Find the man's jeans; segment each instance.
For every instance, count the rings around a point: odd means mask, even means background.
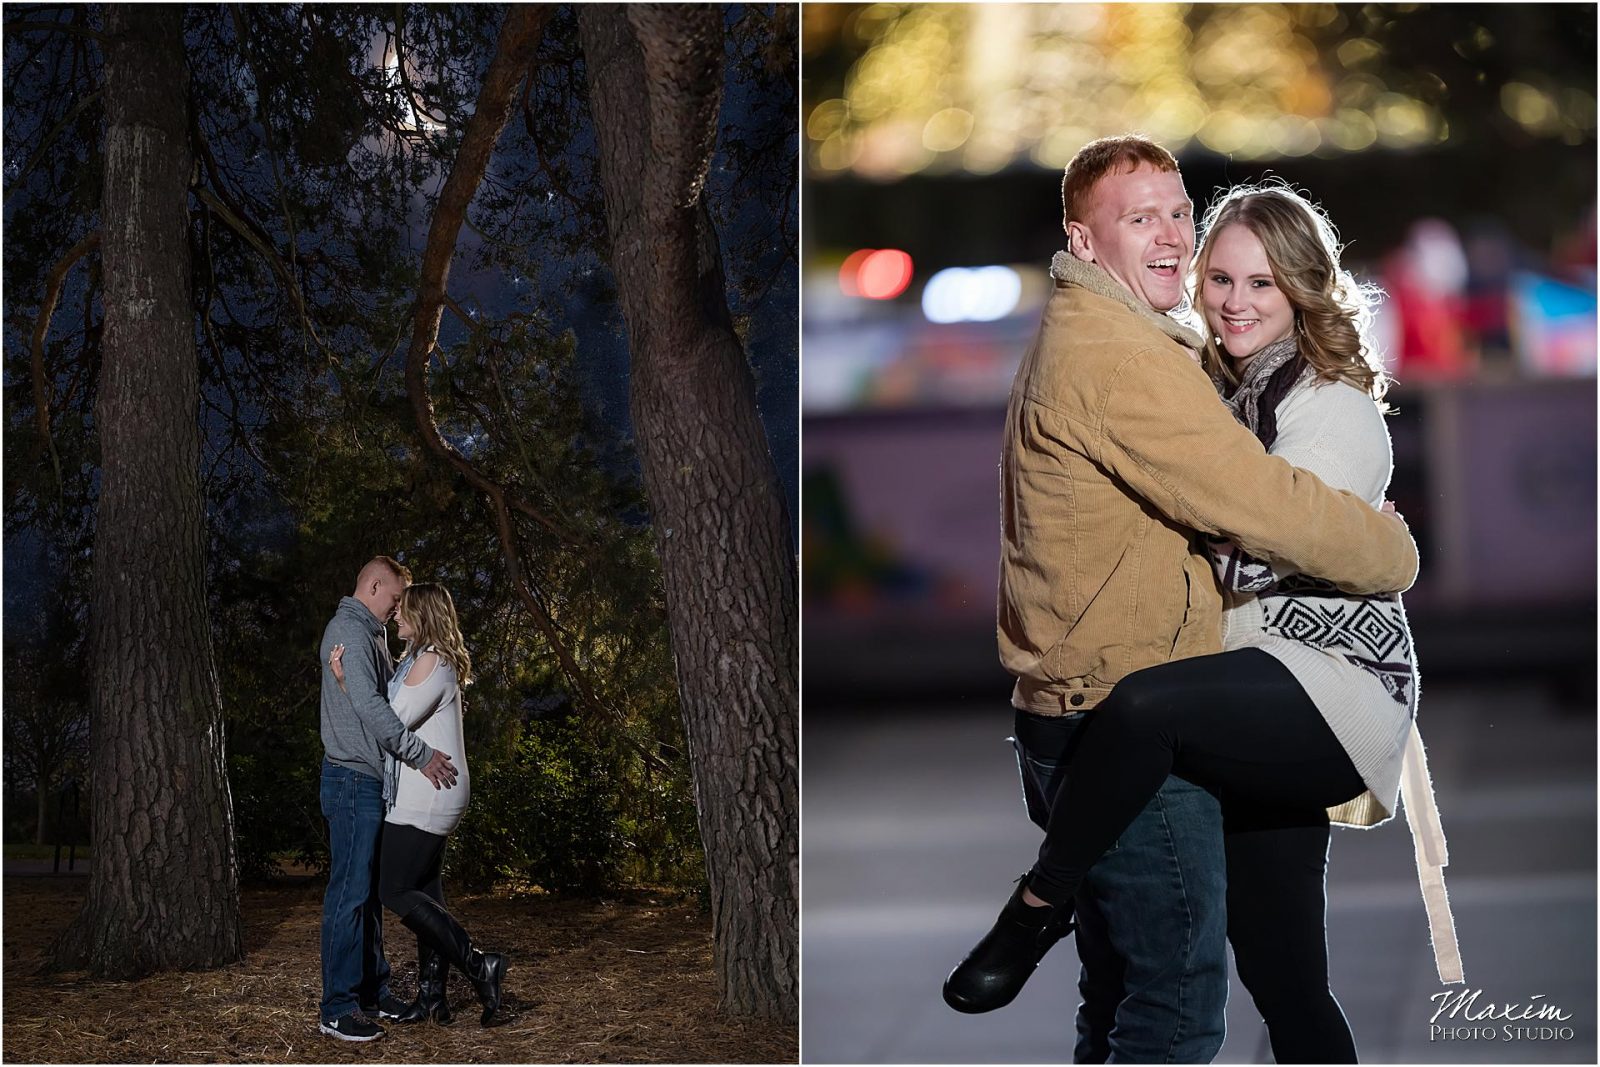
[[[1182,779],[1170,776],[1157,795],[1105,856],[1094,865],[1076,899],[1076,946],[1081,963],[1075,1063],[1209,1063],[1223,1045],[1228,981],[1226,954],[1226,867],[1219,802],[1211,793]],[[1091,712],[1049,719],[1017,711],[1015,740],[1028,816],[1043,828],[1064,766]]]
[[[367,1005],[376,1005],[389,994],[390,969],[383,955],[381,913],[377,882],[379,840],[384,814],[381,780],[331,763],[325,759],[321,770],[320,805],[329,829],[330,868],[321,921],[322,998],[319,1011],[322,1021],[330,1023]]]

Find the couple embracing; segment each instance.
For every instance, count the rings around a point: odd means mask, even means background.
[[[1331,824],[1373,826],[1393,815],[1403,783],[1442,980],[1462,980],[1440,872],[1445,854],[1415,721],[1417,676],[1400,594],[1415,579],[1419,556],[1405,525],[1384,501],[1393,462],[1381,404],[1387,381],[1368,335],[1370,295],[1341,268],[1333,229],[1319,208],[1283,186],[1233,188],[1210,207],[1197,256],[1192,205],[1171,153],[1141,136],[1093,141],[1065,169],[1062,200],[1069,247],[1053,260],[1054,290],[1012,387],[1002,453],[1002,539],[998,615],[1001,658],[1014,677],[1015,739],[1029,814],[1046,832],[1038,855],[990,930],[944,982],[945,1001],[968,1013],[1009,1004],[1054,942],[1074,931],[1081,964],[1077,1062],[1210,1062],[1223,1043],[1228,941],[1279,1062],[1356,1062],[1355,1040],[1328,983],[1325,875]],[[1204,337],[1168,314],[1188,298],[1203,321]]]
[[[345,1041],[371,1041],[384,1035],[376,1020],[450,1022],[446,980],[452,964],[469,978],[483,1007],[481,1023],[488,1025],[499,1006],[507,960],[502,954],[481,952],[445,907],[441,881],[445,844],[466,810],[470,787],[464,752],[462,687],[472,682],[472,670],[452,599],[442,585],[411,582],[410,570],[388,556],[378,556],[362,567],[353,594],[342,599],[322,638],[321,733],[325,749],[320,788],[321,807],[329,829],[330,869],[321,922],[322,995],[320,1032]],[[418,993],[409,1006],[392,994],[382,940],[382,909],[392,911],[417,937]],[[392,618],[406,650],[397,665],[389,653],[387,624]]]

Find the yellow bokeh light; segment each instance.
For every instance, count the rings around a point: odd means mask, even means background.
[[[1373,62],[1382,56],[1382,48],[1375,42],[1365,37],[1357,37],[1341,43],[1336,50],[1336,55],[1339,61],[1345,68],[1353,70]]]
[[[1057,170],[1063,170],[1080,148],[1094,138],[1094,132],[1081,126],[1062,126],[1050,131],[1033,150],[1032,157],[1041,167]]]
[[[1553,134],[1559,130],[1559,113],[1555,103],[1550,96],[1538,88],[1523,82],[1512,81],[1503,86],[1500,96],[1501,105],[1506,114],[1530,132],[1541,135]]]
[[[1249,141],[1251,123],[1242,116],[1230,109],[1212,113],[1198,132],[1198,137],[1206,146],[1219,153],[1226,154],[1240,151]]]
[[[1561,92],[1561,110],[1566,121],[1579,130],[1593,132],[1596,128],[1596,100],[1593,94],[1582,89],[1570,88]]]
[[[1381,80],[1371,75],[1358,74],[1342,78],[1334,90],[1334,97],[1342,108],[1368,109],[1374,106],[1379,96],[1386,92],[1387,88]]]
[[[860,137],[834,132],[817,148],[816,157],[818,165],[829,171],[838,171],[847,169],[853,165],[861,152]]]
[[[883,180],[901,176],[920,170],[932,159],[932,154],[922,147],[920,124],[899,120],[877,123],[863,131],[861,152],[852,165],[855,172],[865,177]]]
[[[931,152],[942,152],[953,151],[966,142],[972,131],[974,120],[971,113],[959,108],[947,108],[937,112],[929,118],[923,128],[922,145]]]
[[[1319,29],[1327,27],[1342,17],[1336,5],[1330,3],[1296,4],[1301,23],[1306,26]]]
[[[848,30],[860,43],[870,44],[876,40],[899,15],[900,11],[897,5],[886,3],[879,3],[871,5],[857,13],[849,24]]]
[[[1151,136],[1171,148],[1178,147],[1192,138],[1209,117],[1209,110],[1198,96],[1174,97],[1157,107],[1146,110],[1148,131]]]
[[[1281,154],[1292,157],[1308,155],[1321,147],[1322,136],[1317,123],[1309,119],[1293,115],[1283,115],[1273,124],[1272,137],[1272,147]]]
[[[856,54],[839,84],[817,95],[837,97],[808,104],[804,128],[818,174],[845,172],[884,181],[930,169],[990,174],[1016,163],[1059,169],[1088,139],[1129,130],[1145,132],[1175,151],[1193,142],[1244,160],[1362,151],[1377,145],[1402,149],[1446,143],[1450,135],[1440,110],[1453,88],[1430,71],[1415,69],[1392,75],[1387,41],[1401,10],[1391,5],[1283,4],[950,4],[878,3],[814,19]],[[1499,103],[1508,116],[1536,135],[1581,141],[1595,130],[1595,94],[1588,86],[1547,85],[1536,71],[1505,89]],[[1467,23],[1448,39],[1469,57],[1499,47],[1485,28]]]
[[[1388,93],[1379,97],[1373,117],[1377,127],[1379,140],[1384,144],[1397,147],[1413,146],[1432,139],[1432,109],[1415,99],[1394,93]]]
[[[849,116],[849,105],[844,99],[833,98],[822,102],[813,109],[806,125],[807,134],[810,139],[818,141],[825,141],[843,127]]]
[[[1357,109],[1345,108],[1336,112],[1333,118],[1324,128],[1324,134],[1327,140],[1340,149],[1351,152],[1365,150],[1377,141],[1377,127],[1371,116]]]

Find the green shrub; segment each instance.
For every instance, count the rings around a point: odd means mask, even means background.
[[[580,724],[566,721],[534,723],[526,727],[507,758],[471,763],[471,799],[466,816],[453,836],[449,856],[450,876],[471,887],[486,888],[504,880],[525,880],[551,891],[595,892],[616,883],[627,844],[619,818],[617,777],[606,752],[586,739]]]

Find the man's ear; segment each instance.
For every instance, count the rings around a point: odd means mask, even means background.
[[[1094,254],[1091,237],[1088,228],[1080,222],[1072,221],[1067,224],[1068,250],[1079,260],[1087,262],[1094,262]]]

